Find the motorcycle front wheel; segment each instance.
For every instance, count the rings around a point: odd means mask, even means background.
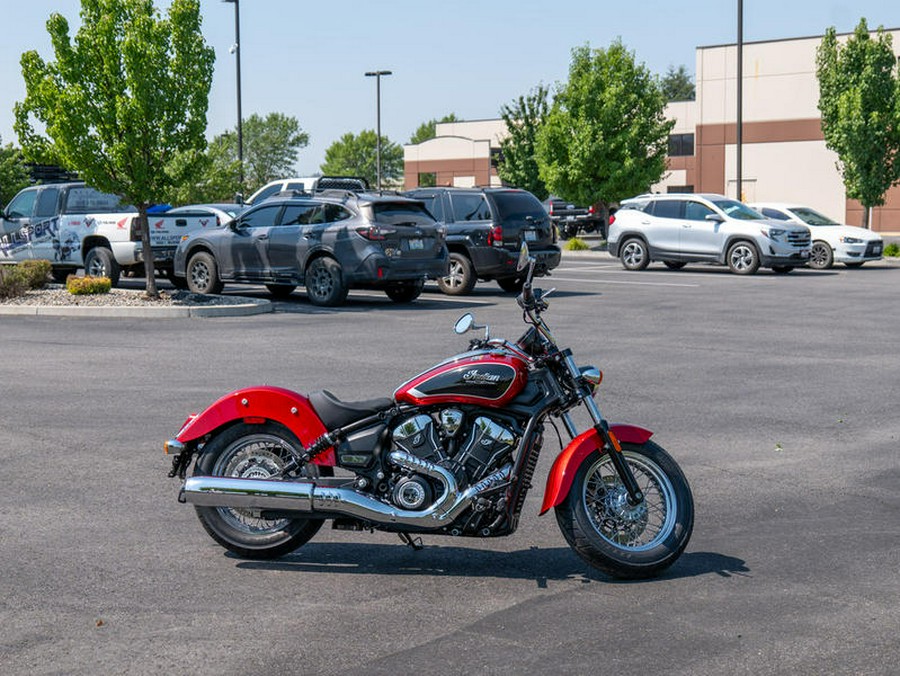
[[[302,446],[296,436],[283,426],[271,422],[263,424],[238,423],[226,429],[206,443],[194,469],[194,475],[263,479],[278,476],[286,462],[302,453]],[[322,519],[295,518],[263,519],[260,510],[197,506],[196,512],[207,533],[223,547],[243,557],[253,559],[274,559],[291,552],[304,544],[315,535],[323,523]],[[318,476],[319,466],[309,464],[303,472],[304,476]]]
[[[639,579],[653,577],[669,567],[683,553],[692,533],[694,513],[691,490],[680,468],[666,451],[650,441],[643,444],[622,443],[622,453],[644,495],[644,500],[638,506],[628,503],[628,494],[617,473],[608,454],[596,451],[587,457],[579,467],[567,498],[555,510],[559,526],[567,542],[580,557],[594,567],[611,576],[621,579]]]

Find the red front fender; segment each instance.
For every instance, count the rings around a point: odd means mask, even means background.
[[[226,424],[241,420],[250,424],[274,421],[283,425],[293,432],[304,446],[308,447],[327,430],[306,397],[283,388],[267,386],[257,386],[234,391],[222,397],[198,415],[190,417],[176,437],[178,441],[184,443],[198,439]],[[331,466],[335,465],[335,456],[333,448],[315,458],[314,463]]]
[[[590,429],[574,439],[557,457],[549,474],[542,507],[540,513],[542,515],[552,508],[563,502],[567,497],[575,475],[583,460],[591,453],[602,448],[602,443],[595,429]],[[652,436],[652,432],[640,427],[623,424],[610,424],[610,430],[620,442],[643,444]]]

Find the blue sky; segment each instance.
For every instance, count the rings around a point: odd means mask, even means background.
[[[382,79],[382,132],[394,142],[405,143],[421,122],[453,112],[461,119],[497,118],[500,107],[542,82],[551,86],[567,78],[571,47],[586,44],[599,48],[619,37],[651,71],[663,74],[670,65],[684,65],[694,73],[695,47],[736,42],[737,2],[724,0],[639,1],[635,2],[499,0],[435,2],[409,0],[318,2],[295,0],[241,0],[242,100],[243,114],[278,112],[296,117],[310,137],[310,145],[300,152],[296,173],[303,175],[318,171],[327,147],[345,133],[375,128],[375,81],[363,75],[369,70],[392,70],[394,75]],[[749,41],[818,35],[831,26],[848,33],[864,15],[872,27],[900,28],[900,10],[896,0],[856,0],[850,3],[821,0],[744,0],[744,40]],[[79,22],[79,0],[27,0],[10,11],[11,0],[6,0],[0,50],[0,140],[17,143],[13,128],[13,104],[25,95],[18,58],[24,50],[35,49],[47,60],[53,59],[45,24],[53,10],[66,15],[74,31]],[[234,6],[218,0],[201,0],[204,35],[217,56],[208,116],[209,137],[236,126],[235,58],[228,51],[234,40]],[[167,0],[157,0],[157,7],[166,8]]]

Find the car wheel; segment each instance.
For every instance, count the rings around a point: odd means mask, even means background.
[[[852,269],[860,268],[863,266],[864,262],[852,262],[850,263],[845,263],[845,266],[849,268],[854,268]]]
[[[638,238],[632,238],[625,241],[622,246],[620,253],[620,257],[623,267],[628,270],[643,270],[649,265],[649,254],[645,242]]]
[[[727,263],[730,270],[735,274],[750,275],[755,273],[758,269],[760,264],[759,255],[755,246],[748,242],[744,241],[740,241],[733,244],[729,249],[727,255]]]
[[[442,292],[449,295],[465,295],[471,292],[475,285],[476,280],[471,261],[463,254],[454,252],[450,254],[449,267],[449,274],[437,280],[438,285]]]
[[[686,264],[686,262],[680,261],[663,261],[666,267],[672,270],[679,270],[683,268]]]
[[[112,287],[117,287],[121,272],[121,268],[114,258],[111,250],[102,246],[97,246],[90,250],[87,255],[84,262],[86,275],[94,277],[109,277]]]
[[[793,266],[783,266],[779,265],[777,266],[772,266],[772,271],[777,274],[787,274],[791,272],[794,268]]]
[[[308,297],[311,303],[318,306],[339,306],[345,301],[349,290],[344,282],[340,264],[332,258],[321,257],[314,260],[307,269],[305,277],[305,284]]]
[[[385,290],[386,295],[392,300],[397,303],[408,303],[414,301],[421,293],[424,287],[424,280],[417,280],[408,282],[395,282],[388,285]]]
[[[296,288],[296,285],[286,284],[265,284],[266,288],[273,297],[277,299],[284,299],[290,296]]]
[[[511,293],[520,293],[524,284],[524,278],[520,277],[508,277],[506,278],[501,278],[496,280],[499,286],[505,291]]]
[[[808,265],[812,268],[821,270],[826,269],[830,269],[833,265],[833,252],[830,245],[825,242],[819,241],[815,241],[811,247]]]
[[[201,294],[220,294],[225,285],[219,280],[217,265],[214,257],[208,252],[202,251],[195,254],[190,258],[186,270],[187,285],[190,292]]]

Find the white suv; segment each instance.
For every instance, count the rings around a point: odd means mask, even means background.
[[[640,196],[623,202],[608,232],[608,246],[610,254],[620,257],[624,268],[631,270],[642,270],[652,261],[661,261],[671,269],[680,269],[690,262],[703,262],[727,265],[733,273],[752,275],[760,266],[770,268],[777,273],[788,273],[795,267],[807,265],[810,254],[811,233],[806,226],[770,220],[738,201],[716,194],[654,194]]]

